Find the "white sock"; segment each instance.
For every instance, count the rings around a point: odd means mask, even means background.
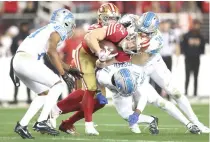
[[[59,115],[63,112],[62,111],[57,105],[58,104],[55,104],[52,109],[52,114],[53,116],[56,115],[54,116]]]
[[[47,94],[46,99],[44,106],[43,105],[43,109],[38,119],[38,123],[39,122],[46,120],[47,120],[49,114],[52,109],[52,108],[56,103],[62,91],[63,86],[62,83],[61,83],[54,85],[49,91],[48,96]]]
[[[164,108],[160,107],[170,115],[185,125],[186,125],[190,122],[181,112],[173,103],[167,101],[165,104],[165,107]]]
[[[187,98],[185,97],[187,96],[182,95],[180,98],[176,99],[176,101],[180,109],[186,114],[190,121],[192,121],[194,123],[198,122],[198,118],[197,117],[193,111],[191,106]]]
[[[35,98],[34,99],[30,105],[30,106],[24,116],[20,122],[19,122],[21,126],[27,126],[29,122],[38,111],[43,105],[45,102],[45,100],[46,96],[38,96]]]
[[[139,119],[137,123],[148,123],[148,124],[152,122],[154,119],[153,117],[147,115],[141,114],[139,115]]]

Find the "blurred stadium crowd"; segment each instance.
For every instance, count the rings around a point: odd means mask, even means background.
[[[194,91],[193,95],[197,96],[197,80],[200,62],[199,55],[205,53],[204,47],[209,41],[209,1],[140,1],[142,2],[134,1],[114,1],[113,3],[117,6],[122,14],[129,13],[136,13],[140,14],[147,11],[153,11],[159,14],[165,14],[161,19],[160,29],[163,34],[165,45],[161,53],[169,69],[172,67],[172,57],[175,53],[178,57],[181,53],[190,59],[189,60],[185,59],[186,67],[186,71],[185,94],[188,94],[187,87],[188,89],[190,71],[193,70],[195,78],[194,85]],[[70,10],[74,13],[96,13],[100,5],[105,2],[99,1],[90,1],[54,2],[43,2],[29,1],[25,2],[21,1],[0,1],[0,16],[2,17],[0,20],[0,60],[3,58],[10,57],[15,54],[18,47],[22,40],[34,30],[46,23],[47,19],[44,20],[40,18],[40,12],[51,14],[51,8],[43,6],[47,3],[50,5],[53,3],[58,4]],[[79,18],[78,14],[77,24],[77,28],[73,37],[65,42],[65,45],[59,48],[60,54],[64,61],[71,64],[73,50],[80,43],[90,24],[96,23],[96,18]],[[188,50],[192,50],[192,48],[187,49],[188,41],[183,40],[187,33],[190,34],[194,27],[200,28],[200,33],[197,33],[199,41],[193,40],[191,44],[197,44],[200,46],[198,50],[193,51],[190,55]],[[184,22],[177,18],[171,17],[171,14],[176,15],[182,13],[185,17],[181,18],[186,20],[185,26],[181,25]],[[10,103],[17,103],[18,88],[14,88],[14,100]],[[31,103],[30,90],[27,89],[28,98],[27,102]],[[165,93],[159,89],[161,88],[156,87],[159,93]],[[193,64],[192,67],[188,65]]]

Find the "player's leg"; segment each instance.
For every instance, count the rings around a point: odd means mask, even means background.
[[[44,92],[48,90],[39,90],[39,86],[36,85],[40,84],[46,86],[50,88],[45,100],[43,111],[42,111],[37,124],[40,123],[40,125],[43,125],[43,127],[39,127],[46,130],[43,130],[50,134],[54,134],[54,131],[57,135],[58,133],[58,132],[52,129],[52,132],[51,130],[47,124],[47,119],[50,111],[52,107],[56,102],[62,90],[62,84],[59,77],[55,74],[48,68],[42,63],[33,58],[32,56],[26,53],[22,52],[19,53],[18,52],[14,58],[13,65],[15,73],[21,80],[25,80],[26,84],[25,85],[38,94],[41,92]],[[32,86],[27,85],[32,83]]]
[[[201,129],[202,132],[206,132],[207,130],[207,128],[201,123],[199,121],[197,117],[193,111],[193,110],[188,100],[185,95],[181,94],[179,90],[175,87],[175,85],[172,81],[172,75],[170,71],[166,66],[161,57],[157,58],[157,59],[155,63],[153,63],[154,69],[154,70],[150,75],[153,80],[160,86],[169,94],[174,98],[178,105],[181,110],[186,114],[190,121],[197,125],[198,125],[199,129]],[[208,129],[208,132],[210,132],[210,129]]]
[[[95,69],[95,63],[97,58],[86,53],[82,47],[76,50],[76,59],[75,57],[76,64],[78,69],[84,73],[82,81],[83,85],[85,89],[85,93],[82,102],[82,107],[84,112],[85,120],[85,130],[86,134],[91,135],[100,135],[94,127],[94,125],[92,121],[92,117],[94,106],[94,97],[96,93],[97,86],[96,81],[95,72],[94,67]]]
[[[124,120],[128,121],[129,116],[133,114],[135,112],[131,109],[133,109],[132,106],[132,99],[131,95],[130,97],[122,97],[117,94],[116,94],[110,91],[110,93],[112,93],[112,98],[114,106],[117,112]],[[132,131],[130,132],[137,133],[141,133],[141,131],[137,123],[131,126],[129,126],[129,129]]]
[[[58,110],[62,112],[62,114],[66,114],[67,113],[72,112],[70,105],[73,106],[77,104],[82,101],[82,99],[84,95],[84,90],[79,89],[71,93],[65,98],[57,103],[57,107],[61,110]]]
[[[81,109],[79,110],[73,114],[70,118],[64,121],[63,120],[59,127],[59,131],[60,130],[69,134],[74,135],[79,133],[76,132],[76,128],[74,127],[74,123],[75,123],[80,120],[84,118],[84,111]],[[97,99],[94,99],[95,104],[94,105],[94,109],[93,113],[94,113],[105,106],[105,105],[100,104]],[[78,104],[81,105],[81,104],[82,103]]]
[[[74,91],[67,96],[67,97],[60,101],[55,105],[54,106],[51,111],[50,115],[50,119],[49,120],[53,128],[56,128],[56,119],[62,114],[64,114],[75,111],[79,111],[81,108],[80,102],[81,102],[84,95],[84,91],[80,89],[79,89],[75,91]]]
[[[133,108],[133,101],[132,103],[133,98],[131,97],[122,97],[118,95],[113,92],[110,91],[111,94],[112,92],[113,105],[114,103],[115,109],[116,109],[118,114],[125,120],[128,121],[130,114],[131,116],[134,112],[134,110],[136,107],[134,106]],[[151,124],[155,119],[154,117],[142,114],[140,114],[138,119],[137,123],[131,126],[129,126],[129,127],[131,131],[131,132],[136,133],[141,133],[140,129],[139,128],[138,124],[143,123]]]
[[[27,111],[23,117],[20,121],[21,122],[18,122],[14,130],[17,133],[23,138],[32,138],[31,134],[28,131],[27,127],[29,123],[29,122],[35,115],[40,109],[43,105],[44,105],[47,92],[41,92],[43,93],[39,93],[37,97],[35,97],[30,105],[30,106]],[[48,87],[47,87],[43,85],[38,84],[34,82],[35,83],[28,82],[28,84],[26,79],[26,81],[22,78],[21,77],[22,82],[27,83],[30,88],[39,87],[40,90],[48,90]],[[28,136],[25,134],[29,134]]]
[[[198,130],[196,126],[191,123],[190,122],[180,111],[174,104],[162,98],[156,91],[149,83],[143,85],[145,86],[138,90],[142,94],[147,93],[148,101],[150,103],[160,108],[165,111],[170,115],[182,123],[193,133],[199,132],[198,131]]]

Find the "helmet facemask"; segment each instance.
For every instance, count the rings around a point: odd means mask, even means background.
[[[138,34],[136,33],[134,33],[129,35],[124,39],[126,40],[122,41],[122,45],[121,45],[124,52],[131,55],[135,54],[139,54],[139,51],[140,49],[138,45]]]
[[[106,26],[110,24],[111,23],[116,23],[120,18],[120,16],[118,15],[113,16],[109,16],[105,14],[101,14],[100,16],[99,14],[99,18],[103,26]]]

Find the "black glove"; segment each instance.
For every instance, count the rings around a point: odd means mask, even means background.
[[[66,74],[62,75],[63,80],[65,81],[68,87],[70,93],[74,88],[75,83],[73,77],[71,77],[67,74],[69,73],[64,73]]]
[[[81,72],[76,68],[70,68],[68,71],[68,73],[72,75],[74,77],[76,78],[74,79],[81,79],[83,74],[85,74]]]

